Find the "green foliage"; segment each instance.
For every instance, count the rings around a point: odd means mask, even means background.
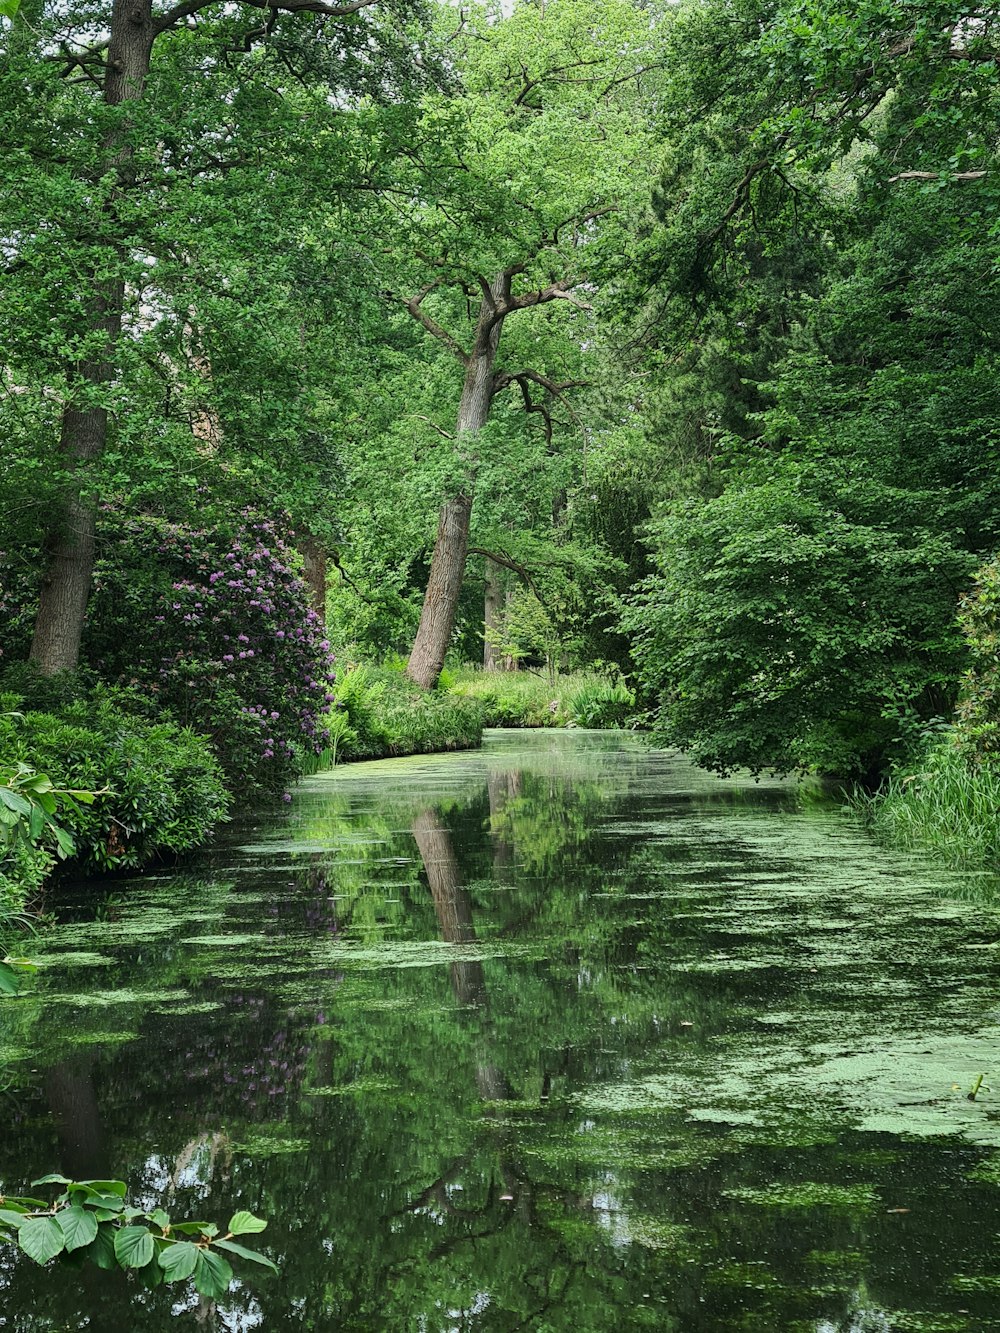
[[[1000,329],[1000,287],[995,262],[996,176],[982,166],[994,154],[997,117],[996,43],[982,8],[925,0],[912,6],[744,0],[729,7],[709,1],[682,7],[669,29],[664,168],[634,277],[656,289],[656,305],[625,284],[641,307],[651,433],[673,475],[662,481],[650,531],[655,572],[625,618],[665,735],[710,766],[875,772],[920,742],[922,725],[950,710],[969,657],[955,626],[955,607],[974,567],[995,545],[999,501],[995,335]]]
[[[151,723],[135,715],[136,699],[123,692],[105,691],[88,700],[70,704],[58,714],[30,712],[0,716],[0,751],[6,763],[31,765],[45,773],[61,791],[68,791],[59,821],[69,840],[61,849],[74,854],[85,867],[102,870],[141,867],[159,855],[181,853],[203,844],[230,807],[219,767],[204,738],[172,722]],[[81,803],[89,792],[100,792],[103,798],[91,806]],[[3,696],[6,704],[17,704],[17,696]]]
[[[1000,864],[1000,772],[994,764],[975,763],[963,747],[961,732],[950,734],[932,744],[918,761],[891,775],[883,788],[872,796],[857,796],[856,804],[876,832],[899,846],[930,851],[948,863],[959,867],[994,866]]]
[[[20,760],[12,762],[0,757],[0,924],[20,911],[42,884],[56,859],[67,859],[77,850],[72,836],[56,816],[61,807],[79,813],[81,805],[93,804],[97,794],[90,790],[57,788],[48,776]],[[0,991],[17,992],[17,978],[9,958],[0,963]],[[12,713],[11,720],[17,720],[20,715]],[[6,719],[0,715],[0,725]]]
[[[899,845],[930,850],[946,862],[959,866],[995,866],[1000,863],[1000,647],[1000,560],[994,556],[978,569],[973,587],[960,601],[959,625],[967,646],[971,665],[961,682],[954,723],[932,740],[916,758],[898,768],[880,791],[869,797],[858,797],[858,803],[874,829]]]
[[[956,713],[955,741],[972,766],[995,769],[1000,765],[1000,558],[994,556],[977,570],[974,586],[961,602],[959,622],[970,653],[970,669],[963,678]]]
[[[77,1269],[86,1261],[101,1269],[119,1269],[134,1272],[145,1288],[191,1279],[196,1292],[214,1302],[226,1296],[234,1273],[225,1255],[231,1254],[278,1273],[277,1265],[264,1255],[239,1244],[234,1237],[263,1232],[267,1222],[242,1209],[234,1214],[225,1233],[214,1223],[182,1221],[174,1223],[163,1209],[144,1210],[127,1205],[125,1182],[110,1180],[72,1181],[61,1175],[48,1175],[32,1182],[32,1189],[52,1185],[64,1187],[51,1203],[34,1197],[0,1196],[0,1242],[12,1243],[41,1266],[55,1259]]]
[[[549,677],[523,671],[487,671],[466,667],[453,673],[449,688],[457,695],[477,701],[483,708],[485,725],[493,727],[558,727],[571,725],[599,728],[625,725],[635,713],[635,697],[621,680],[595,672],[577,672]]]
[[[150,516],[125,522],[117,511],[104,520],[118,536],[98,565],[85,642],[85,655],[102,676],[146,693],[158,715],[166,714],[208,736],[233,791],[280,793],[301,770],[303,754],[320,749],[325,742],[319,720],[331,699],[328,689],[333,660],[300,574],[300,558],[276,523],[248,513],[238,523],[207,526],[181,525]],[[137,643],[133,627],[149,627]]]
[[[442,691],[425,691],[414,685],[397,668],[362,665],[347,669],[335,685],[336,701],[329,724],[330,734],[337,738],[337,747],[330,757],[332,761],[384,757],[473,748],[481,743],[483,722],[482,711],[478,704]]]
[[[626,617],[644,687],[659,701],[658,728],[668,741],[688,749],[699,763],[724,771],[736,767],[862,772],[881,765],[918,722],[944,712],[962,664],[961,641],[953,626],[955,592],[973,563],[948,534],[931,530],[938,496],[895,488],[889,478],[866,477],[827,458],[805,467],[790,457],[744,465],[719,498],[690,502],[656,527],[659,570]]]
[[[585,677],[581,684],[564,693],[565,705],[574,723],[584,728],[615,728],[627,725],[635,716],[636,702],[635,695],[623,681],[594,675]]]

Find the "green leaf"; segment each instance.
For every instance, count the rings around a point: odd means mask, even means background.
[[[75,850],[75,844],[71,835],[59,826],[52,824],[51,826],[56,838],[59,856],[63,859],[67,859],[72,856]]]
[[[127,1191],[127,1184],[119,1180],[92,1180],[88,1179],[76,1182],[64,1182],[73,1183],[75,1187],[86,1187],[90,1192],[102,1195],[112,1195],[124,1198]]]
[[[170,1217],[162,1208],[157,1208],[148,1214],[150,1221],[165,1231],[170,1225]]]
[[[114,1245],[114,1227],[108,1223],[103,1223],[99,1226],[97,1235],[93,1242],[85,1249],[80,1252],[88,1258],[99,1268],[103,1270],[111,1270],[117,1266]]]
[[[279,1271],[277,1265],[271,1260],[258,1252],[249,1249],[235,1242],[224,1239],[220,1239],[214,1242],[216,1247],[234,1253],[243,1258],[260,1264],[272,1270],[276,1275]]]
[[[82,1197],[81,1202],[86,1206],[98,1210],[106,1211],[112,1214],[120,1214],[125,1206],[122,1199],[112,1195],[89,1193]]]
[[[25,815],[30,816],[32,807],[30,802],[26,798],[4,786],[0,786],[0,802],[17,815]]]
[[[228,1230],[232,1235],[259,1233],[266,1229],[267,1222],[246,1211],[237,1211],[230,1219]]]
[[[52,1218],[30,1218],[21,1224],[18,1230],[18,1245],[31,1259],[43,1266],[62,1251],[65,1243],[63,1233]]]
[[[124,1268],[141,1268],[148,1264],[154,1256],[155,1250],[153,1237],[145,1227],[127,1226],[118,1231],[114,1239],[114,1252],[119,1264]]]
[[[164,1273],[166,1282],[180,1281],[189,1277],[194,1272],[201,1249],[189,1241],[181,1241],[167,1246],[158,1256],[158,1262]]]
[[[208,1230],[211,1224],[204,1222],[185,1222],[173,1224],[171,1228],[172,1232],[188,1235],[203,1235],[208,1234]]]
[[[31,1184],[32,1188],[42,1185],[51,1184],[70,1185],[74,1183],[64,1176],[57,1174],[50,1174],[32,1181]]]
[[[143,1285],[149,1289],[157,1287],[165,1280],[163,1272],[155,1256],[150,1262],[138,1271],[138,1276]]]
[[[6,1208],[0,1210],[0,1223],[15,1227],[19,1227],[24,1223],[25,1217],[21,1212]]]
[[[17,995],[20,988],[20,980],[16,972],[7,964],[0,961],[0,994],[11,995]]]
[[[67,1251],[72,1251],[90,1244],[98,1235],[98,1221],[94,1214],[77,1205],[73,1205],[61,1211],[54,1219],[65,1237],[65,1247]]]
[[[209,1299],[219,1300],[225,1296],[233,1276],[231,1266],[220,1256],[209,1250],[201,1249],[198,1254],[193,1276],[195,1286],[199,1293]]]
[[[0,0],[0,17],[4,17],[13,19],[17,13],[20,6],[20,0]]]

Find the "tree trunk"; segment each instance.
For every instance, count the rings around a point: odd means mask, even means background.
[[[69,368],[78,401],[70,400],[63,412],[59,446],[62,465],[67,474],[67,489],[60,510],[54,514],[44,542],[46,560],[30,658],[44,675],[77,667],[93,570],[95,543],[95,504],[87,486],[87,467],[100,457],[107,441],[108,409],[95,401],[114,376],[113,357],[121,332],[125,285],[120,275],[125,246],[115,235],[99,243],[103,253],[94,254],[88,330],[104,340],[101,354]],[[102,100],[113,107],[140,98],[149,72],[154,29],[151,0],[114,0]],[[98,176],[112,170],[118,175],[117,190],[127,187],[133,152],[123,125],[104,142],[103,167]],[[96,231],[114,231],[107,225],[116,201],[112,192]],[[105,266],[116,276],[101,279],[95,275]]]
[[[327,566],[326,555],[314,537],[309,532],[302,532],[299,542],[299,550],[303,560],[303,576],[309,593],[310,605],[320,619],[321,624],[325,629],[326,621],[326,588]]]
[[[500,669],[501,657],[498,647],[498,639],[502,621],[501,611],[505,598],[505,581],[496,563],[487,557],[485,561],[484,634],[484,644],[483,665],[485,670],[492,671]]]
[[[478,450],[476,435],[486,425],[495,388],[495,364],[503,321],[495,312],[509,280],[501,273],[491,285],[492,300],[483,299],[477,322],[472,352],[468,359],[457,419],[456,441],[468,469],[468,480],[462,491],[443,505],[439,513],[439,525],[420,622],[406,671],[415,683],[430,690],[436,686],[451,639],[466,562]]]

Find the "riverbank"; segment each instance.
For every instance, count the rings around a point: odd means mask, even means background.
[[[438,689],[425,692],[407,679],[401,666],[360,664],[342,669],[334,690],[335,702],[326,722],[331,744],[307,763],[307,773],[316,773],[345,762],[479,748],[485,727],[619,727],[628,724],[635,707],[634,695],[621,683],[595,672],[575,672],[552,676],[530,672],[487,672],[469,667],[443,672]]]

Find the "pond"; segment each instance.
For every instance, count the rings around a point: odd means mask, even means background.
[[[182,1285],[145,1292],[119,1274],[40,1268],[6,1248],[0,1256],[0,1327],[10,1330],[143,1329],[480,1331],[801,1330],[1000,1330],[1000,900],[991,881],[954,875],[875,846],[852,816],[781,781],[717,780],[625,733],[490,732],[483,752],[349,766],[304,782],[291,805],[230,827],[223,841],[182,871],[63,890],[56,925],[37,941],[40,969],[21,998],[0,1007],[3,1113],[0,1182],[11,1193],[42,1173],[126,1178],[137,1202],[220,1222],[242,1207],[271,1219],[260,1241],[282,1270],[245,1272],[217,1310]]]

